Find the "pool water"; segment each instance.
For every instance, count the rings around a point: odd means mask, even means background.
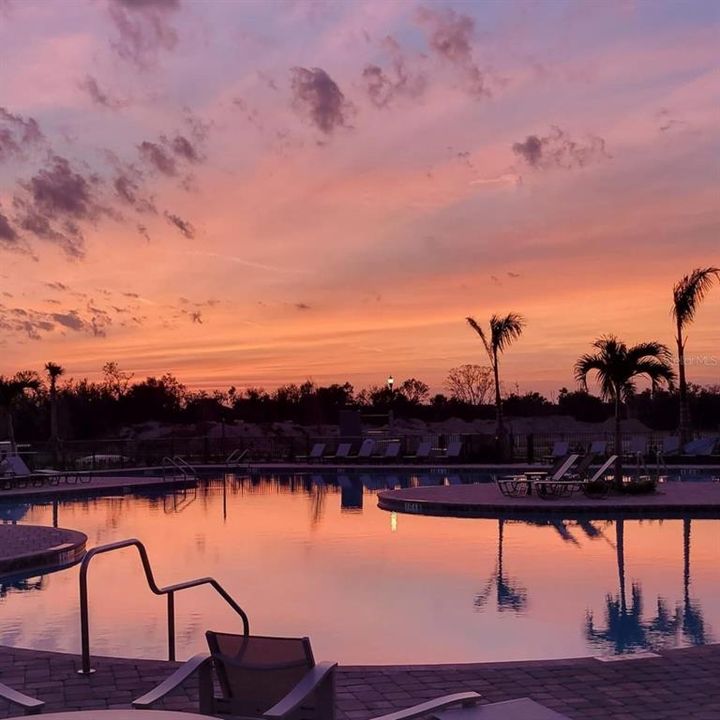
[[[160,585],[208,575],[216,577],[248,613],[253,633],[311,636],[317,658],[360,664],[494,661],[613,654],[714,642],[720,633],[720,520],[485,520],[398,515],[377,509],[376,490],[401,482],[458,482],[460,476],[416,473],[412,478],[379,473],[356,475],[335,473],[235,476],[204,481],[196,489],[166,494],[134,494],[22,504],[0,503],[0,520],[74,528],[88,534],[88,547],[132,537],[144,541]],[[136,551],[129,549],[95,558],[90,569],[91,647],[93,654],[166,658],[165,600],[149,592]],[[0,586],[0,644],[75,652],[79,651],[78,567]],[[204,630],[240,631],[239,619],[210,588],[181,592],[176,599],[178,658],[204,650]]]

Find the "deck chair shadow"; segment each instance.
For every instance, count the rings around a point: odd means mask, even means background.
[[[154,689],[132,702],[132,708],[148,710],[196,672],[199,680],[199,710],[202,714],[273,720],[335,720],[335,674],[337,662],[315,662],[309,638],[285,638],[229,634],[209,631],[206,636],[211,654],[196,655]],[[482,698],[477,693],[467,692],[442,697],[400,713],[395,720],[408,720],[457,704],[474,705]]]

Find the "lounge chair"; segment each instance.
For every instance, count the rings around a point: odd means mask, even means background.
[[[538,473],[529,473],[521,475],[503,476],[495,478],[496,485],[502,494],[511,497],[518,497],[531,494],[534,486],[538,483],[555,483],[560,482],[579,458],[579,454],[571,454],[557,462],[553,469],[552,474]]]
[[[607,453],[607,444],[608,444],[606,440],[596,440],[592,441],[589,449],[589,453],[594,456],[599,456],[604,457]]]
[[[674,455],[679,454],[680,450],[680,441],[679,437],[673,436],[668,436],[663,438],[661,448],[661,453],[663,456],[670,455]]]
[[[482,705],[475,710],[453,709],[434,713],[431,717],[433,720],[570,720],[569,716],[561,714],[542,705],[530,698],[519,698]],[[384,720],[377,717],[375,720]]]
[[[196,672],[199,677],[199,712],[208,715],[222,714],[269,720],[283,720],[287,718],[307,720],[332,720],[335,716],[335,673],[337,664],[332,662],[315,663],[309,638],[277,638],[207,632],[206,636],[211,653],[196,655],[179,668],[159,686],[132,702],[134,709],[149,709]],[[460,704],[468,705],[478,703],[482,697],[472,691],[442,697],[391,715],[396,720],[406,720],[429,715],[444,708]],[[219,691],[219,696],[215,692],[215,685]]]
[[[707,437],[705,438],[700,438],[689,442],[684,446],[683,451],[684,455],[691,456],[707,456],[712,455],[716,445],[718,444],[718,437]]]
[[[322,460],[324,456],[326,447],[326,443],[318,442],[313,445],[310,452],[307,456],[299,456],[298,459],[305,459],[309,462],[318,461],[318,462]]]
[[[430,458],[432,450],[432,441],[423,441],[420,442],[414,455],[405,456],[404,460],[413,461],[426,461]]]
[[[25,715],[33,715],[41,713],[45,705],[45,702],[29,696],[10,687],[0,682],[0,698],[12,705],[16,705],[23,710]]]
[[[567,457],[569,453],[569,441],[555,441],[553,444],[550,454],[544,457],[546,462],[552,463],[563,457]]]
[[[646,436],[634,436],[630,439],[628,452],[624,454],[626,457],[634,459],[643,458],[647,455],[648,449],[648,444]]]
[[[362,442],[357,454],[350,459],[357,460],[371,460],[376,446],[375,440],[368,438]]]
[[[346,460],[350,458],[350,452],[352,447],[352,443],[346,442],[338,444],[335,454],[331,456],[324,456],[324,460],[331,461]]]
[[[572,480],[559,479],[539,480],[532,482],[533,489],[538,497],[545,499],[571,496],[574,492],[582,490],[586,492],[590,488],[595,488],[595,484],[600,481],[617,459],[617,455],[611,455],[591,477],[588,473],[585,477]],[[596,491],[592,494],[598,494]]]
[[[459,460],[461,456],[463,447],[462,441],[450,441],[447,446],[443,458],[449,460]]]
[[[578,464],[572,467],[570,471],[567,472],[568,477],[574,479],[585,478],[589,470],[595,459],[595,456],[591,451],[581,458]]]
[[[395,460],[399,458],[400,454],[401,443],[397,440],[393,440],[388,443],[385,447],[384,453],[377,458],[384,461]]]

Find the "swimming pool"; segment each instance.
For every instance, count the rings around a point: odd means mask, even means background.
[[[410,477],[399,472],[272,474],[209,479],[195,490],[79,498],[28,504],[0,503],[0,518],[21,523],[57,524],[87,533],[88,547],[130,537],[145,541],[159,582],[164,584],[207,575],[215,576],[248,612],[253,633],[310,635],[317,656],[349,663],[471,662],[610,654],[712,642],[720,631],[720,598],[717,594],[720,520],[487,520],[397,515],[377,509],[376,491],[394,484],[451,483],[469,479],[460,473],[417,470]],[[95,559],[90,574],[92,653],[165,658],[165,602],[148,591],[136,553],[125,551]],[[79,651],[78,568],[0,587],[0,643],[73,652]],[[198,589],[176,597],[178,658],[204,649],[204,630],[239,630],[238,618],[210,590]]]

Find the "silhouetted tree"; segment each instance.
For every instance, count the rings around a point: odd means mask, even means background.
[[[622,437],[621,422],[622,402],[632,396],[636,387],[635,381],[640,376],[646,376],[655,387],[664,382],[671,385],[675,376],[670,365],[670,352],[665,345],[655,342],[642,343],[628,348],[626,344],[611,334],[596,340],[593,345],[597,352],[581,356],[575,364],[575,377],[587,391],[588,374],[595,373],[600,387],[602,396],[614,403],[615,421],[615,431],[614,450],[617,456],[615,471],[615,483],[621,488],[623,483],[622,466]]]
[[[681,445],[689,440],[690,424],[685,366],[685,345],[687,340],[684,336],[684,332],[689,324],[694,320],[697,309],[711,287],[714,281],[720,281],[720,267],[707,267],[694,269],[690,274],[683,277],[673,288],[673,301],[672,312],[676,325],[676,339],[679,367],[679,384],[680,406],[679,430]]]
[[[489,336],[473,317],[466,317],[467,322],[480,337],[487,353],[494,375],[497,434],[504,452],[504,439],[506,432],[503,421],[502,402],[499,375],[499,356],[520,336],[525,325],[524,317],[516,313],[510,313],[503,317],[492,315],[489,322]]]
[[[452,398],[471,405],[480,405],[484,404],[492,386],[493,380],[493,373],[492,368],[473,364],[464,364],[450,370],[445,381],[445,386],[450,393]]]
[[[584,390],[570,391],[563,387],[559,392],[557,404],[559,413],[563,415],[568,415],[580,421],[587,422],[601,422],[609,417],[610,413],[606,404],[599,398],[591,394]]]
[[[425,383],[415,378],[411,378],[403,381],[397,389],[397,393],[412,405],[419,405],[425,402],[429,396],[429,386]]]
[[[41,384],[37,374],[31,371],[21,371],[11,378],[0,377],[0,415],[4,417],[7,437],[10,442],[11,452],[15,453],[17,449],[13,420],[13,410],[20,398],[24,396],[27,390],[40,390]]]
[[[63,367],[58,364],[51,362],[47,362],[44,368],[48,376],[49,381],[50,411],[51,420],[50,425],[51,427],[50,438],[53,450],[54,460],[57,464],[59,434],[58,419],[58,408],[57,385],[58,378],[62,376],[65,371]]]

